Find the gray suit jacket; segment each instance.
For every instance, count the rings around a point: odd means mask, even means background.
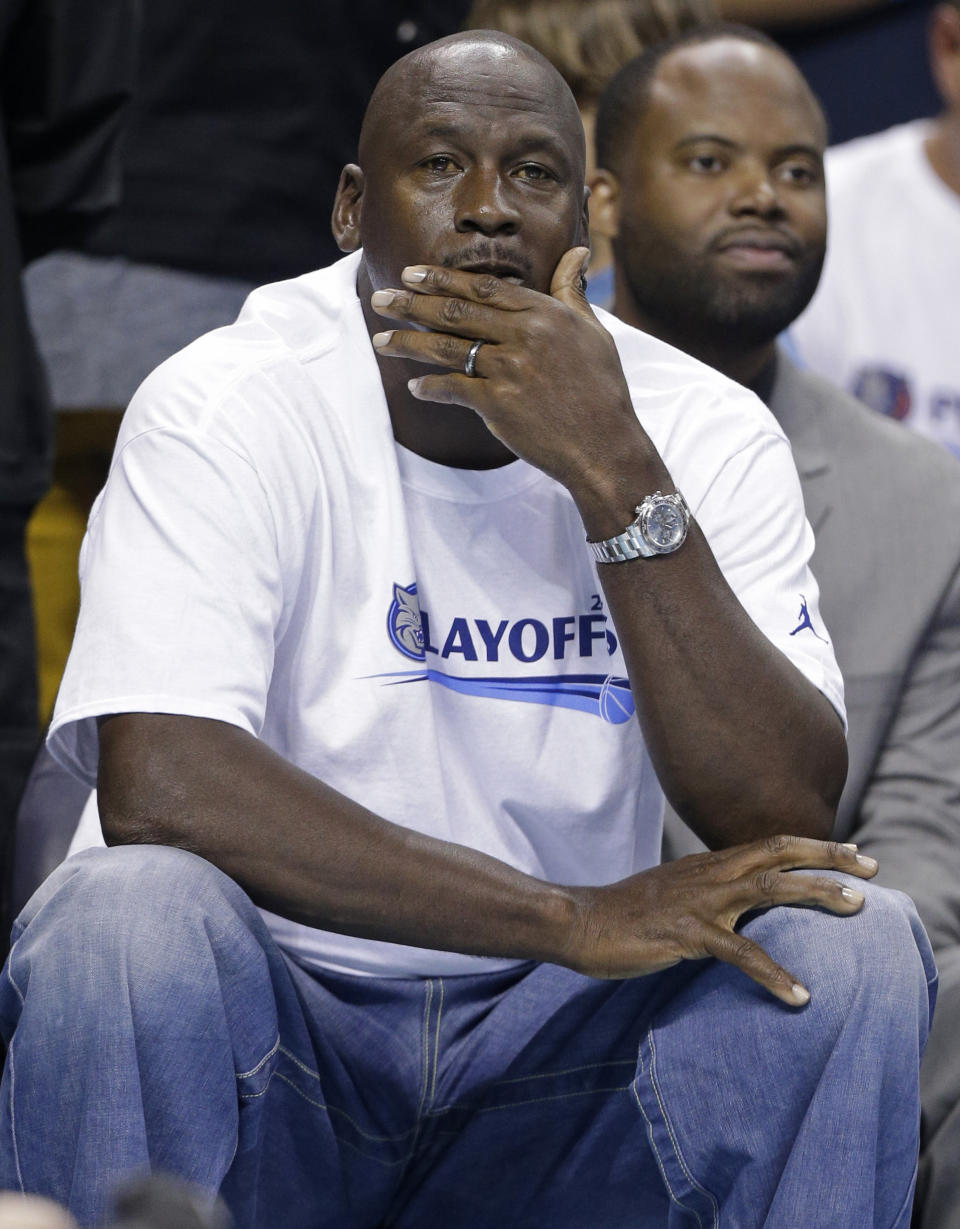
[[[946,451],[869,410],[818,376],[801,371],[781,352],[769,405],[791,443],[817,545],[811,562],[821,590],[820,606],[845,680],[850,767],[835,826],[838,839],[853,840],[881,862],[878,882],[907,891],[915,900],[936,948],[960,941],[960,463]],[[669,815],[665,840],[665,857],[703,848],[675,816]]]

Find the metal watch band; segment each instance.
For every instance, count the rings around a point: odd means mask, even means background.
[[[597,561],[604,563],[618,563],[641,557],[652,557],[655,553],[644,541],[640,534],[638,525],[634,522],[622,533],[602,541],[587,541]]]
[[[649,558],[657,555],[671,553],[681,546],[686,537],[689,520],[689,508],[679,492],[667,496],[658,491],[646,497],[635,509],[636,518],[624,531],[608,539],[588,542],[596,561],[602,563],[621,563],[638,558]],[[672,509],[675,523],[679,516],[680,524],[676,526],[674,535],[666,540],[658,540],[651,531],[650,517],[666,505]]]

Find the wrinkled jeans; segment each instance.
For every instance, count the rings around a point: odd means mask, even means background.
[[[751,919],[744,929],[812,990],[812,1001],[802,1010],[785,1007],[737,970],[714,961],[687,962],[660,974],[621,982],[593,980],[557,966],[528,964],[502,972],[427,979],[377,979],[308,971],[275,946],[256,907],[235,883],[197,855],[164,847],[125,847],[81,853],[60,867],[23,910],[0,990],[0,1023],[9,1045],[0,1101],[0,1186],[56,1197],[87,1226],[102,1218],[119,1177],[148,1165],[223,1192],[240,1229],[415,1229],[620,1229],[625,1226],[823,1229],[908,1226],[918,1147],[918,1069],[935,993],[936,975],[926,937],[906,896],[866,885],[866,907],[853,919],[801,908],[775,908]]]

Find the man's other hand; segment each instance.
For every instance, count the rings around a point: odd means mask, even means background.
[[[790,972],[777,965],[763,949],[735,929],[742,918],[753,911],[785,905],[818,907],[840,915],[853,915],[863,906],[864,896],[855,888],[832,877],[792,873],[800,869],[839,871],[865,879],[875,876],[878,864],[852,846],[781,835],[720,851],[694,855],[639,873],[608,886],[569,889],[581,908],[566,965],[596,978],[625,978],[653,973],[684,961],[711,957],[735,965],[789,1006],[803,1006],[811,996]]]

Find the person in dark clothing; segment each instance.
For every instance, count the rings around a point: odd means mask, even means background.
[[[25,530],[31,510],[47,486],[49,474],[50,418],[43,373],[26,318],[20,280],[22,265],[54,247],[73,242],[118,198],[119,178],[116,156],[123,108],[133,85],[135,0],[0,0],[0,883],[5,891],[8,875],[9,848],[16,807],[39,739],[30,587],[24,547]]]
[[[199,335],[235,320],[248,293],[258,284],[284,279],[331,262],[338,255],[327,224],[341,168],[355,159],[361,117],[377,79],[394,60],[415,47],[459,28],[469,0],[406,0],[401,6],[380,0],[324,0],[323,5],[275,0],[265,21],[263,7],[252,0],[208,0],[200,7],[186,0],[168,0],[145,7],[140,38],[138,83],[124,148],[121,207],[82,237],[31,267],[25,279],[30,319],[48,372],[58,423],[52,490],[35,517],[30,544],[31,565],[37,578],[36,609],[42,712],[50,714],[79,608],[76,558],[90,506],[106,475],[121,413],[148,372]]]
[[[246,0],[210,0],[200,7],[185,0],[166,0],[144,12],[140,85],[133,107],[125,156],[123,206],[77,245],[89,253],[261,283],[289,277],[329,263],[339,255],[329,232],[329,215],[342,166],[355,157],[361,119],[374,85],[391,62],[415,47],[458,28],[469,6],[466,0],[411,0],[399,5],[376,0],[326,0],[321,6],[281,1],[272,5],[266,21],[262,5]]]

